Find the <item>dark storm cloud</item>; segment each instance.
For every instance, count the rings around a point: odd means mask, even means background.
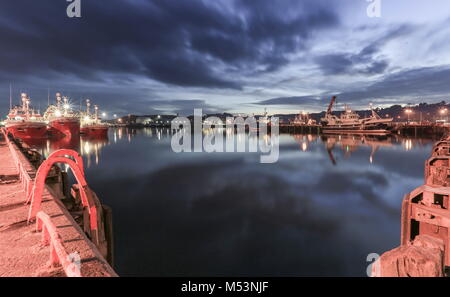
[[[293,96],[289,97],[281,97],[273,98],[254,103],[256,104],[265,105],[320,105],[324,104],[325,101],[319,96]]]
[[[370,75],[382,73],[385,71],[388,66],[388,61],[383,59],[379,60],[373,59],[371,55],[365,54],[361,52],[355,55],[349,54],[330,54],[317,57],[315,60],[325,74],[329,75],[348,74],[366,74]]]
[[[304,47],[311,33],[337,24],[337,19],[327,6],[308,0],[308,10],[290,17],[286,12],[289,8],[305,8],[306,4],[295,1],[278,1],[275,6],[274,1],[237,1],[227,10],[220,2],[192,1],[165,1],[161,0],[145,1],[125,1],[113,0],[106,3],[102,1],[82,1],[82,19],[68,19],[65,13],[67,1],[2,1],[0,13],[0,33],[1,45],[0,62],[3,73],[26,75],[43,75],[49,79],[62,76],[72,76],[86,80],[105,81],[108,74],[128,75],[132,74],[179,86],[186,86],[241,89],[241,85],[236,79],[224,76],[220,69],[247,71],[257,67],[266,71],[273,71],[288,62],[288,55]]]
[[[448,100],[450,93],[450,65],[445,66],[416,68],[402,71],[384,76],[383,78],[364,88],[356,89],[353,91],[337,93],[338,100],[351,101],[358,103],[365,104],[370,101],[382,100],[393,104],[404,102],[404,97],[408,97],[409,102],[413,102],[417,103],[426,101],[426,99],[432,98],[436,100]],[[331,94],[324,93],[319,95],[284,97],[273,98],[262,101],[256,104],[271,105],[306,105],[319,107],[323,109],[329,101]]]
[[[216,113],[225,111],[218,106],[214,106],[209,104],[203,100],[182,99],[174,100],[167,99],[167,100],[163,99],[154,100],[150,101],[152,106],[153,106],[157,109],[164,110],[170,110],[174,113],[181,115],[192,115],[195,109],[202,109],[202,114],[211,113]]]
[[[385,72],[389,65],[389,61],[380,54],[381,48],[390,41],[400,37],[405,36],[412,32],[413,26],[402,25],[391,29],[387,33],[364,47],[359,52],[353,53],[334,53],[322,55],[315,58],[315,61],[324,74],[329,75],[336,75],[345,74],[350,75],[361,74],[370,75],[381,74]],[[365,28],[360,28],[359,31],[365,31]]]
[[[364,89],[343,93],[338,95],[346,100],[353,101],[364,101],[376,99],[406,97],[410,97],[412,102],[419,101],[423,102],[428,97],[439,97],[444,100],[447,99],[450,93],[450,65],[447,66],[418,68],[402,71],[386,76],[381,80],[371,85]]]

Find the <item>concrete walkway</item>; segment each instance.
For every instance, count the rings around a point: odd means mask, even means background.
[[[0,132],[0,276],[65,276],[64,271],[59,267],[53,267],[49,266],[50,254],[50,248],[41,243],[42,234],[35,231],[35,223],[27,224],[28,206],[24,204],[26,197],[23,187],[19,179],[19,175],[12,158],[11,152],[2,134]],[[50,216],[60,235],[67,254],[77,253],[81,260],[81,276],[118,276],[104,259],[96,247],[88,238],[73,219],[59,199],[53,197],[48,187],[46,188],[43,197],[42,210]],[[34,169],[25,157],[20,154],[21,162],[29,172],[33,173]]]

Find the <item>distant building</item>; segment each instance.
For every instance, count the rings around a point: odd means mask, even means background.
[[[131,115],[123,116],[113,121],[118,124],[123,124],[128,126],[157,127],[170,126],[172,121],[177,115],[133,115],[129,114]]]

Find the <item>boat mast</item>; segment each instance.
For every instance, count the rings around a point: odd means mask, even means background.
[[[96,105],[94,105],[95,113],[95,121],[99,120],[98,119],[98,106]]]
[[[86,99],[86,112],[88,116],[90,113],[90,100],[88,99]]]
[[[56,93],[56,99],[57,109],[60,110],[61,108],[61,101],[62,101],[61,97],[61,93],[57,92],[59,93]]]
[[[10,98],[9,96],[10,104],[10,111],[12,108],[12,89],[11,82],[9,87],[10,91]]]

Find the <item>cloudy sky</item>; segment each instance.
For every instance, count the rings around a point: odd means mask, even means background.
[[[148,113],[172,113],[191,114],[194,108],[202,108],[209,112],[217,111],[262,113],[265,107],[271,113],[292,113],[300,110],[320,111],[326,108],[330,95],[337,94],[341,104],[345,102],[356,108],[366,107],[369,102],[379,105],[448,101],[450,91],[450,2],[446,0],[381,0],[381,18],[370,18],[367,14],[368,1],[364,0],[111,0],[81,0],[81,18],[68,18],[66,12],[68,3],[64,0],[17,0],[0,2],[0,112],[5,115],[9,104],[9,83],[13,88],[13,101],[18,102],[20,90],[28,92],[35,106],[45,109],[49,88],[52,101],[57,90],[69,96],[74,105],[79,106],[81,99],[90,98],[109,114]]]

